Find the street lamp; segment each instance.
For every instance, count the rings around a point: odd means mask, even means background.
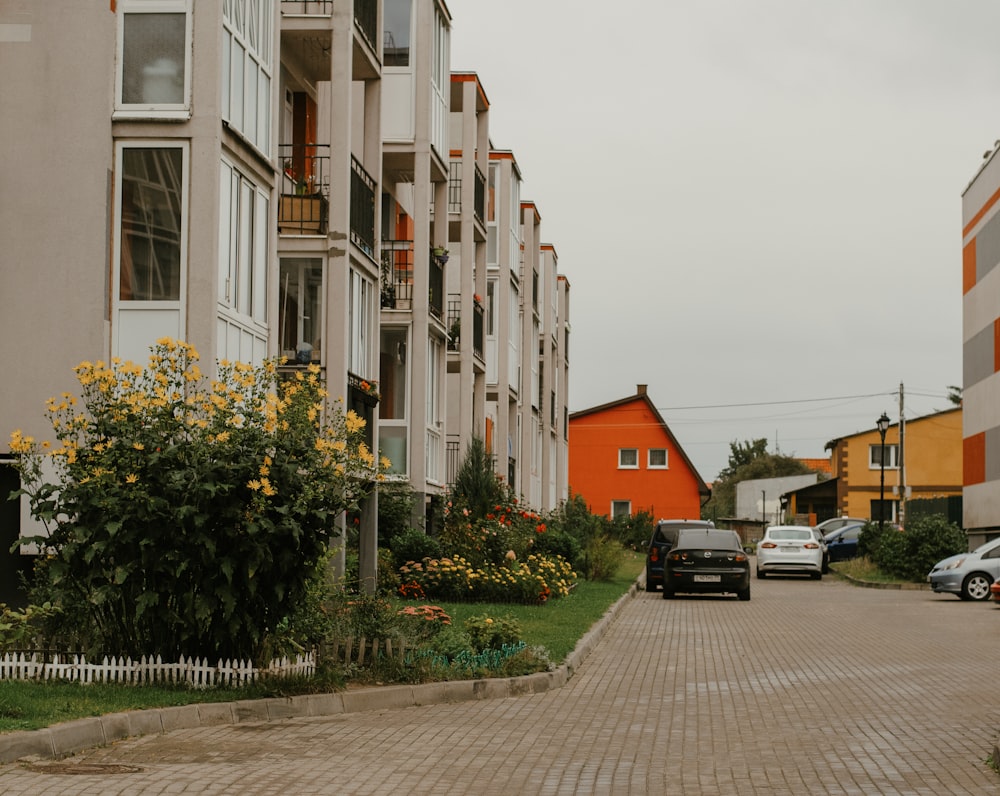
[[[890,419],[884,411],[881,416],[876,422],[877,428],[880,435],[880,507],[880,512],[879,527],[880,533],[884,528],[884,487],[885,455],[885,438],[887,430],[890,424]]]

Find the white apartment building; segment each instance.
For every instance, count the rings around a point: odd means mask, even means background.
[[[490,438],[500,471],[540,508],[565,495],[565,469],[545,434],[564,440],[566,361],[563,345],[569,286],[554,276],[556,317],[544,319],[535,302],[523,305],[521,181],[512,157],[489,148],[487,97],[474,73],[450,73],[450,13],[443,0],[116,0],[107,2],[6,0],[0,8],[0,144],[3,179],[0,183],[0,359],[6,375],[0,387],[0,489],[17,488],[7,443],[10,430],[46,437],[45,400],[77,386],[71,369],[81,361],[118,357],[145,363],[150,345],[163,335],[186,340],[199,350],[206,373],[218,358],[257,362],[284,354],[288,371],[318,363],[333,395],[368,419],[372,444],[392,460],[391,477],[408,482],[428,506],[448,488],[447,440],[463,444],[475,434]],[[369,587],[376,581],[377,496],[360,511],[361,577]],[[0,507],[0,538],[5,552],[31,518],[13,501]],[[528,283],[556,267],[554,249],[543,257],[535,227],[530,228]],[[464,331],[449,352],[450,295]],[[0,581],[9,581],[23,562],[0,553]],[[377,383],[379,398],[361,387]]]

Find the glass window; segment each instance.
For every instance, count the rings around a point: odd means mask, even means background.
[[[268,152],[271,114],[271,68],[272,52],[273,0],[228,0],[223,5],[223,37],[222,82],[223,116],[232,127],[263,152]]]
[[[120,217],[121,223],[119,297],[121,301],[180,301],[182,251],[183,150],[178,147],[126,148],[122,150],[120,177]]]
[[[631,503],[627,500],[616,500],[612,502],[611,511],[612,519],[619,518],[627,518],[631,516]]]
[[[191,34],[191,0],[123,0],[119,3],[116,84],[116,109],[124,116],[186,113],[189,103]]]
[[[383,10],[384,34],[383,65],[387,67],[409,67],[410,34],[411,28],[412,0],[385,0]]]
[[[653,469],[666,469],[668,465],[667,450],[665,449],[648,449],[648,468]]]
[[[371,377],[372,367],[372,355],[371,344],[373,329],[375,287],[373,282],[352,269],[350,273],[350,281],[349,328],[350,340],[348,370],[361,377]]]
[[[279,278],[279,330],[281,354],[290,362],[305,364],[320,361],[322,346],[322,290],[323,274],[322,261],[317,258],[283,258],[280,263]]]
[[[898,445],[893,444],[883,446],[879,444],[874,444],[869,446],[870,454],[870,469],[881,469],[884,456],[884,466],[887,468],[894,468],[898,467]]]
[[[221,165],[220,200],[220,248],[218,297],[221,305],[260,324],[266,323],[267,258],[269,198],[268,192],[224,160]]]
[[[638,449],[631,448],[629,449],[619,449],[619,461],[618,465],[620,469],[625,468],[638,469]]]
[[[407,344],[407,329],[403,327],[388,327],[381,330],[380,367],[379,376],[381,399],[379,407],[380,418],[401,420],[407,417],[406,406]]]

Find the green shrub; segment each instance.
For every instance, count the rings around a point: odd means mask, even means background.
[[[476,652],[482,652],[488,649],[500,650],[504,645],[513,645],[521,640],[521,628],[519,622],[508,614],[502,617],[493,617],[484,614],[470,617],[464,621],[464,627]]]
[[[438,540],[416,529],[409,529],[392,537],[390,544],[393,558],[394,569],[397,570],[409,562],[419,562],[426,558],[439,558],[442,554],[441,546]]]
[[[968,550],[968,540],[966,535],[955,523],[950,523],[944,515],[933,515],[917,518],[908,523],[903,532],[888,524],[880,532],[877,523],[867,523],[859,537],[859,554],[868,555],[881,570],[893,576],[916,582],[923,581],[935,563],[944,558]]]
[[[189,344],[164,338],[156,343],[146,368],[129,362],[82,362],[75,370],[82,397],[67,394],[49,399],[47,413],[57,442],[40,444],[16,430],[10,444],[33,515],[46,525],[50,536],[32,540],[53,550],[37,572],[44,582],[39,588],[88,634],[87,645],[109,654],[257,659],[272,629],[287,621],[304,598],[315,565],[325,553],[331,519],[358,504],[371,490],[388,463],[378,462],[365,443],[364,418],[329,404],[316,367],[297,372],[292,379],[279,379],[277,359],[258,366],[221,361],[214,381],[204,377],[197,364],[198,354]]]
[[[408,483],[386,482],[379,485],[378,494],[378,542],[380,547],[385,546],[392,547],[391,540],[400,535],[412,530],[413,510],[415,503],[415,496],[414,491]]]
[[[625,553],[624,549],[616,539],[604,536],[600,536],[590,541],[584,549],[585,568],[584,573],[588,580],[606,581],[611,579],[621,566],[624,560]]]
[[[534,541],[534,549],[536,553],[552,556],[558,556],[572,564],[576,568],[581,568],[582,564],[581,559],[582,548],[579,540],[567,532],[559,530],[546,530],[545,532],[537,535]]]

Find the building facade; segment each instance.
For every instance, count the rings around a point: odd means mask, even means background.
[[[962,196],[963,390],[963,523],[973,546],[1000,534],[1000,267],[1000,169],[1000,146],[989,153]]]
[[[76,388],[72,369],[79,361],[118,358],[143,363],[159,337],[183,338],[199,351],[208,376],[221,359],[255,362],[283,355],[287,372],[318,364],[332,394],[367,419],[371,444],[391,460],[390,478],[408,483],[419,497],[413,525],[423,528],[428,507],[448,489],[448,440],[464,444],[475,434],[496,441],[500,421],[488,422],[488,376],[501,352],[518,351],[518,367],[539,367],[539,345],[520,339],[525,327],[509,293],[493,306],[492,349],[487,331],[491,264],[486,199],[492,163],[486,95],[474,74],[450,72],[451,15],[443,0],[110,0],[106,3],[8,1],[0,10],[0,71],[23,76],[0,86],[3,184],[0,194],[0,319],[0,359],[7,373],[0,395],[0,475],[4,486],[17,486],[6,438],[15,427],[42,439],[46,398]],[[377,495],[359,512],[361,580],[370,587],[376,579]],[[503,244],[510,279],[520,280],[522,219],[516,190]],[[13,542],[29,520],[23,506],[0,511],[4,542]],[[503,430],[530,428],[533,409],[518,394]],[[520,479],[520,493],[541,498],[561,490]],[[469,329],[450,351],[450,321],[456,318]],[[509,459],[497,457],[498,472],[509,477]],[[533,238],[535,270],[541,247]]]

